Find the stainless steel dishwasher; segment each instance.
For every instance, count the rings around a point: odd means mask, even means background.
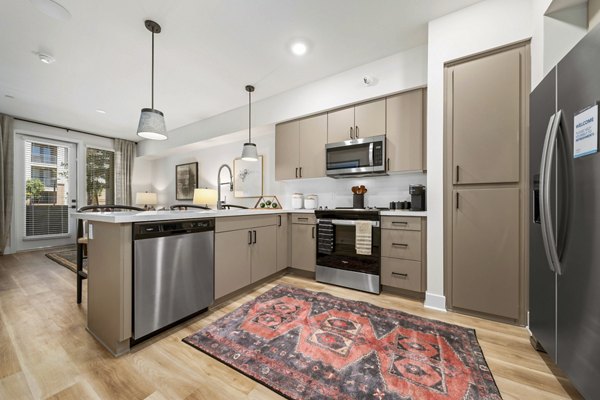
[[[208,308],[214,301],[213,285],[214,269],[214,219],[165,221],[142,223],[134,223],[133,311],[133,340],[137,341],[174,323]]]

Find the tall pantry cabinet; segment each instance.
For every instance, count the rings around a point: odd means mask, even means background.
[[[445,92],[446,97],[445,144],[446,148],[445,175],[445,253],[447,306],[451,309],[518,324],[526,323],[527,297],[527,236],[528,144],[529,51],[529,43],[522,43],[447,64],[445,70],[446,85]]]

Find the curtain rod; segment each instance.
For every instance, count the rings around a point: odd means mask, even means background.
[[[106,136],[104,135],[93,133],[75,129],[72,129],[67,127],[46,123],[41,122],[27,119],[18,117],[13,117],[14,119],[19,121],[42,125],[45,126],[60,129],[66,130],[67,132],[71,131],[99,137],[110,139],[118,139],[118,138]],[[138,142],[133,141],[137,146]]]

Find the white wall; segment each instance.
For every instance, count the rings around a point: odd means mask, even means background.
[[[488,0],[430,22],[429,27],[428,70],[428,172],[427,177],[428,199],[428,261],[426,306],[445,309],[444,282],[443,191],[444,131],[443,127],[444,115],[444,64],[449,61],[469,55],[532,37],[533,27],[532,2],[524,0]],[[538,41],[534,38],[532,42],[533,53],[537,51]]]
[[[426,85],[427,79],[427,46],[421,46],[364,65],[268,98],[253,104],[253,126],[264,126],[356,102]],[[247,129],[247,107],[241,107],[213,117],[170,131],[168,140],[162,142],[146,140],[138,144],[138,155],[143,156],[159,156],[166,151],[185,145]],[[363,75],[370,75],[376,77],[378,81],[376,85],[366,87],[362,82]],[[256,93],[260,92],[260,86],[256,86]]]

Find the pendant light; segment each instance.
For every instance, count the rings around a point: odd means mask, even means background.
[[[245,161],[258,161],[258,156],[256,144],[251,142],[251,93],[255,90],[254,86],[248,85],[245,88],[248,93],[249,97],[249,129],[248,127],[249,138],[248,142],[244,144],[241,159]]]
[[[154,108],[154,35],[161,32],[161,28],[159,24],[151,20],[145,20],[145,26],[152,34],[152,64],[151,87],[151,108],[142,108],[138,127],[137,131],[137,135],[143,138],[154,140],[166,140],[167,138],[164,114],[160,111]]]

